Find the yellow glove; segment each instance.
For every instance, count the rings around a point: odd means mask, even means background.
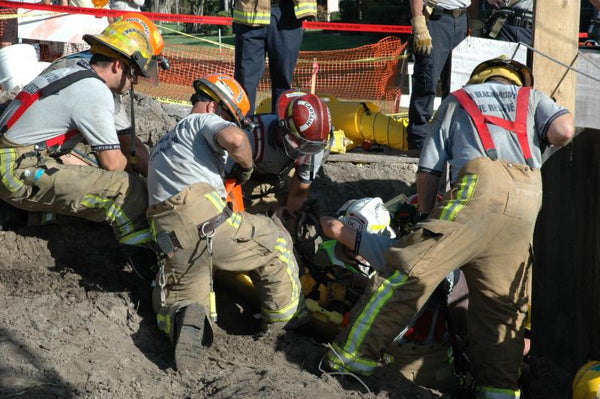
[[[411,19],[411,23],[414,37],[414,41],[413,48],[416,54],[423,55],[430,55],[432,50],[432,40],[427,27],[425,17],[422,15],[415,17]]]

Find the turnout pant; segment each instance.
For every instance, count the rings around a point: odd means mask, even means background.
[[[109,171],[92,166],[64,165],[57,159],[46,155],[44,151],[37,153],[33,151],[33,146],[18,147],[3,137],[0,141],[0,198],[5,201],[21,209],[34,212],[44,212],[50,215],[54,213],[64,215],[75,216],[95,222],[106,222],[111,225],[119,242],[130,245],[140,245],[151,241],[152,236],[145,217],[145,212],[148,203],[146,185],[141,178],[123,171]],[[31,177],[25,178],[28,173]]]
[[[226,221],[216,228],[212,239],[212,267],[223,270],[248,272],[260,295],[262,317],[265,324],[285,325],[298,313],[305,309],[298,274],[298,266],[294,257],[291,238],[287,232],[265,216],[234,212]],[[198,226],[222,212],[226,204],[212,186],[204,183],[195,183],[174,196],[149,208],[147,214],[155,234],[165,231],[175,235],[180,247],[165,263],[165,302],[160,304],[159,274],[154,295],[154,307],[157,312],[159,328],[170,336],[173,318],[177,311],[192,303],[200,303],[208,313],[210,306],[209,296],[211,280],[211,257],[207,247],[207,238],[200,238]]]
[[[468,355],[472,364],[472,372],[483,392],[487,390],[499,398],[515,397],[523,347],[524,322],[528,301],[528,282],[531,272],[530,251],[535,222],[541,205],[542,193],[540,172],[523,165],[478,158],[466,164],[457,181],[425,222],[419,224],[417,230],[405,237],[386,253],[387,266],[379,274],[351,313],[349,325],[338,335],[328,356],[329,363],[335,369],[368,374],[378,365],[381,352],[407,324],[449,272],[462,267],[469,289],[469,306],[467,320],[469,339]]]
[[[251,107],[249,115],[254,114],[257,88],[265,69],[265,54],[268,54],[270,79],[272,88],[272,112],[276,113],[277,100],[281,93],[291,88],[295,68],[303,37],[302,21],[295,17],[293,1],[282,0],[279,5],[271,5],[270,25],[265,26],[253,27],[237,23],[232,24],[235,37],[235,66],[234,77],[244,88],[248,95]]]

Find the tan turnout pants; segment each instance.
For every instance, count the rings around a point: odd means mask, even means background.
[[[480,386],[493,387],[508,391],[516,390],[522,358],[524,323],[528,300],[528,281],[531,273],[530,249],[536,218],[541,206],[542,192],[540,172],[524,165],[479,158],[466,163],[458,180],[426,221],[418,225],[418,229],[401,240],[386,253],[387,266],[377,276],[350,315],[350,323],[336,338],[328,359],[333,368],[368,374],[378,365],[381,352],[409,322],[413,316],[425,303],[436,287],[449,272],[462,267],[469,289],[469,306],[467,320],[469,339],[468,355],[472,364],[471,370]]]
[[[111,225],[118,240],[123,244],[138,245],[151,241],[152,236],[145,217],[145,212],[148,202],[145,182],[141,178],[123,171],[109,171],[91,166],[65,165],[55,158],[48,156],[45,151],[38,154],[33,152],[33,146],[19,147],[5,138],[0,138],[0,198],[21,209],[34,212],[44,212],[75,216],[95,222],[107,222]],[[25,177],[27,171],[38,178],[34,181],[28,181]]]
[[[247,271],[260,294],[263,323],[285,325],[296,315],[297,311],[303,311],[304,305],[298,274],[298,269],[289,234],[267,217],[243,213],[235,213],[216,229],[212,241],[213,252],[212,263],[214,268],[229,271]],[[160,329],[171,336],[172,319],[178,310],[192,303],[200,303],[208,314],[210,307],[209,296],[211,280],[210,259],[206,239],[199,236],[198,226],[221,212],[226,205],[224,201],[211,185],[197,182],[176,195],[149,208],[147,215],[155,234],[165,231],[174,233],[181,247],[166,261],[165,270],[166,283],[164,304],[160,304],[159,275],[156,280],[157,286],[154,292],[154,305]]]

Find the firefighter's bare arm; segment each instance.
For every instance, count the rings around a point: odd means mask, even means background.
[[[231,158],[243,168],[248,169],[253,167],[253,163],[251,147],[245,132],[236,126],[229,126],[220,131],[217,136],[217,143],[226,150]]]
[[[127,165],[127,158],[123,154],[120,149],[115,149],[113,150],[105,150],[97,152],[97,156],[103,169],[111,171],[123,171]]]
[[[286,207],[291,214],[294,214],[294,212],[300,210],[304,203],[308,197],[310,187],[310,183],[305,183],[300,180],[296,173],[292,178],[290,183],[290,187],[286,202]]]
[[[418,212],[420,214],[429,214],[433,208],[435,203],[440,177],[427,172],[420,171],[417,175]]]
[[[345,224],[336,218],[327,216],[322,216],[319,220],[324,233],[328,237],[336,240],[352,251],[355,251],[355,248],[357,231],[354,229],[345,225]]]
[[[487,0],[488,4],[489,4],[495,8],[500,8],[507,5],[507,1],[503,0]]]
[[[144,145],[140,139],[136,137],[135,140],[135,155],[137,160],[135,164],[130,166],[137,172],[143,176],[147,176],[149,158],[149,154],[148,150]],[[118,135],[122,153],[127,157],[129,156],[131,149],[131,135]]]
[[[575,130],[573,114],[568,113],[560,116],[553,120],[550,125],[547,132],[547,139],[550,144],[557,146],[562,146],[566,144],[573,138]]]

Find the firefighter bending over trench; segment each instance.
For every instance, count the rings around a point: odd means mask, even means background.
[[[507,399],[521,397],[517,383],[523,353],[524,323],[529,294],[527,289],[531,271],[530,251],[534,227],[542,198],[541,165],[543,148],[548,145],[562,146],[570,141],[574,133],[573,116],[546,95],[532,88],[533,78],[530,69],[512,59],[497,58],[482,63],[475,68],[467,85],[444,100],[435,118],[421,154],[417,176],[418,208],[422,221],[414,231],[386,249],[366,233],[356,233],[334,218],[321,219],[326,234],[359,253],[364,252],[363,246],[378,246],[384,255],[385,265],[351,313],[348,325],[336,338],[325,364],[331,369],[369,375],[379,363],[381,351],[402,331],[449,272],[461,267],[469,287],[469,306],[467,320],[469,339],[468,355],[479,398]],[[438,205],[434,206],[439,180],[446,162],[450,163],[452,188]]]

